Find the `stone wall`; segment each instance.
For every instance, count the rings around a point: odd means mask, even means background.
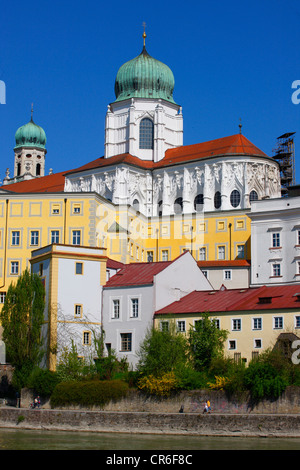
[[[169,398],[162,398],[148,397],[143,393],[137,390],[131,389],[126,397],[116,402],[111,402],[103,407],[103,411],[120,412],[139,412],[162,413],[177,413],[182,405],[185,413],[202,413],[206,399],[209,399],[214,413],[231,414],[239,414],[244,413],[259,414],[270,413],[274,414],[285,413],[295,414],[300,412],[300,387],[288,387],[278,400],[264,400],[256,404],[252,403],[248,393],[238,398],[229,398],[225,391],[197,390],[199,391],[183,391]],[[34,397],[32,390],[23,389],[21,395],[21,408],[28,408]],[[50,409],[50,404],[41,398],[43,409]]]
[[[159,413],[137,412],[123,412],[64,410],[47,410],[43,409],[37,410],[13,408],[9,407],[0,407],[0,427],[27,429],[69,431],[108,432],[166,434],[217,436],[229,436],[294,437],[300,437],[300,415],[276,414],[226,414],[214,413],[210,414],[194,413]]]

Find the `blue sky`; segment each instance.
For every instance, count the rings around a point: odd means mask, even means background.
[[[117,0],[109,2],[85,0],[62,1],[52,0],[22,2],[18,1],[2,2],[0,14],[0,79],[6,83],[6,105],[0,105],[0,180],[4,178],[7,166],[13,172],[14,136],[17,128],[29,121],[31,104],[34,103],[34,121],[43,127],[47,136],[46,174],[51,167],[56,172],[74,168],[102,156],[104,152],[104,124],[107,105],[114,100],[114,82],[119,67],[142,51],[142,23],[146,21],[146,44],[149,54],[167,64],[173,71],[175,78],[174,100],[183,107],[184,125],[184,145],[196,143],[231,135],[239,132],[238,124],[241,117],[243,134],[262,150],[271,156],[278,136],[286,132],[295,132],[296,164],[296,181],[300,183],[300,106],[292,103],[292,82],[300,79],[300,5],[298,0],[262,0],[168,1],[163,0],[147,2],[132,0],[128,2]]]

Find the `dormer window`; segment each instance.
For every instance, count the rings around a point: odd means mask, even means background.
[[[154,131],[154,126],[152,120],[148,118],[143,118],[140,123],[139,142],[139,148],[142,149],[153,149]]]

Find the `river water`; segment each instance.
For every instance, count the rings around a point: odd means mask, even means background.
[[[115,450],[132,451],[153,450],[153,451],[204,450],[300,450],[300,438],[276,438],[216,437],[177,435],[151,435],[119,433],[95,433],[75,431],[71,432],[60,431],[56,432],[51,431],[29,430],[2,428],[0,431],[0,450],[97,450],[110,451]]]

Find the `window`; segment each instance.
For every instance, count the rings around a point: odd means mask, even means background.
[[[139,134],[139,148],[142,149],[153,149],[153,148],[154,126],[152,120],[148,118],[143,118],[140,123]]]
[[[121,348],[120,350],[124,352],[130,352],[132,349],[132,333],[122,333],[120,334],[121,344]]]
[[[262,330],[262,318],[253,318],[252,321],[252,326],[253,324],[252,329],[255,330]]]
[[[36,176],[40,176],[41,174],[41,164],[39,163],[37,163],[36,168]]]
[[[245,246],[243,245],[237,245],[237,258],[242,259],[244,259],[245,255]]]
[[[75,317],[77,318],[81,318],[82,316],[82,305],[78,304],[75,304],[74,313]]]
[[[76,214],[80,214],[81,212],[81,208],[80,204],[74,204],[73,209],[73,213]]]
[[[298,230],[297,233],[297,245],[300,245],[300,230]]]
[[[174,203],[174,213],[177,214],[181,214],[183,209],[183,201],[182,197],[180,197],[176,199]]]
[[[112,312],[112,318],[115,319],[119,319],[120,315],[120,300],[118,299],[113,299]]]
[[[169,251],[167,250],[162,250],[162,261],[168,261],[169,257]]]
[[[241,198],[240,196],[240,192],[236,190],[233,190],[231,193],[230,198],[231,205],[235,208],[239,206]]]
[[[177,321],[177,331],[179,332],[183,332],[187,331],[185,329],[185,321]]]
[[[257,349],[261,348],[262,346],[262,340],[260,339],[254,339],[254,348]]]
[[[13,275],[18,275],[19,273],[19,261],[11,261],[10,266],[10,274]]]
[[[272,246],[273,248],[277,248],[280,247],[280,234],[279,232],[276,232],[272,233]]]
[[[194,208],[196,212],[198,212],[202,211],[204,202],[204,199],[203,194],[199,194],[195,197],[194,202]]]
[[[295,318],[295,328],[300,328],[300,316],[296,315]]]
[[[137,298],[132,298],[131,301],[131,312],[130,316],[133,318],[137,318],[139,315],[139,299]]]
[[[281,276],[281,265],[278,263],[276,263],[272,265],[272,273],[273,277],[277,277]]]
[[[219,246],[218,249],[218,259],[221,260],[225,260],[225,246]]]
[[[89,331],[85,331],[84,333],[83,331],[83,344],[86,345],[90,345],[91,343],[91,333]]]
[[[51,244],[58,243],[59,243],[59,230],[52,230],[51,233]]]
[[[6,292],[0,292],[0,304],[4,304],[6,296]]]
[[[241,331],[241,319],[232,319],[232,331]]]
[[[258,199],[258,195],[256,191],[254,190],[253,189],[250,193],[249,198],[250,203],[254,201],[257,201]]]
[[[80,245],[81,243],[81,234],[80,230],[73,230],[72,233],[72,244],[75,245]]]
[[[162,216],[162,207],[163,203],[161,199],[158,203],[158,216],[162,217],[160,216]]]
[[[152,262],[153,260],[154,255],[153,257],[153,251],[147,251],[147,262]]]
[[[169,322],[167,321],[160,321],[160,331],[164,332],[168,332],[169,330]]]
[[[199,250],[199,260],[204,261],[206,260],[206,247],[201,247]]]
[[[223,279],[226,280],[231,280],[232,278],[232,271],[230,270],[224,270],[223,273]]]
[[[52,207],[52,214],[55,215],[59,214],[60,212],[60,205],[58,204],[53,204]]]
[[[228,346],[229,348],[229,350],[235,350],[236,348],[236,340],[229,340]]]
[[[78,275],[82,275],[83,273],[83,263],[81,262],[76,262],[75,265],[75,274]]]
[[[214,206],[217,210],[218,209],[221,207],[221,193],[218,191],[217,191],[214,196]]]
[[[39,243],[39,232],[37,231],[31,231],[31,246],[37,246]]]
[[[206,270],[202,270],[203,275],[208,279],[208,271]]]
[[[283,327],[283,317],[274,317],[273,320],[273,328],[276,329],[282,329]]]
[[[20,243],[20,231],[12,231],[12,245],[14,246],[18,246]]]
[[[39,268],[39,276],[42,277],[43,276],[43,272],[44,268],[43,263],[40,263]]]
[[[133,208],[137,211],[139,211],[140,204],[138,200],[139,199],[134,199],[133,203],[132,204]]]

